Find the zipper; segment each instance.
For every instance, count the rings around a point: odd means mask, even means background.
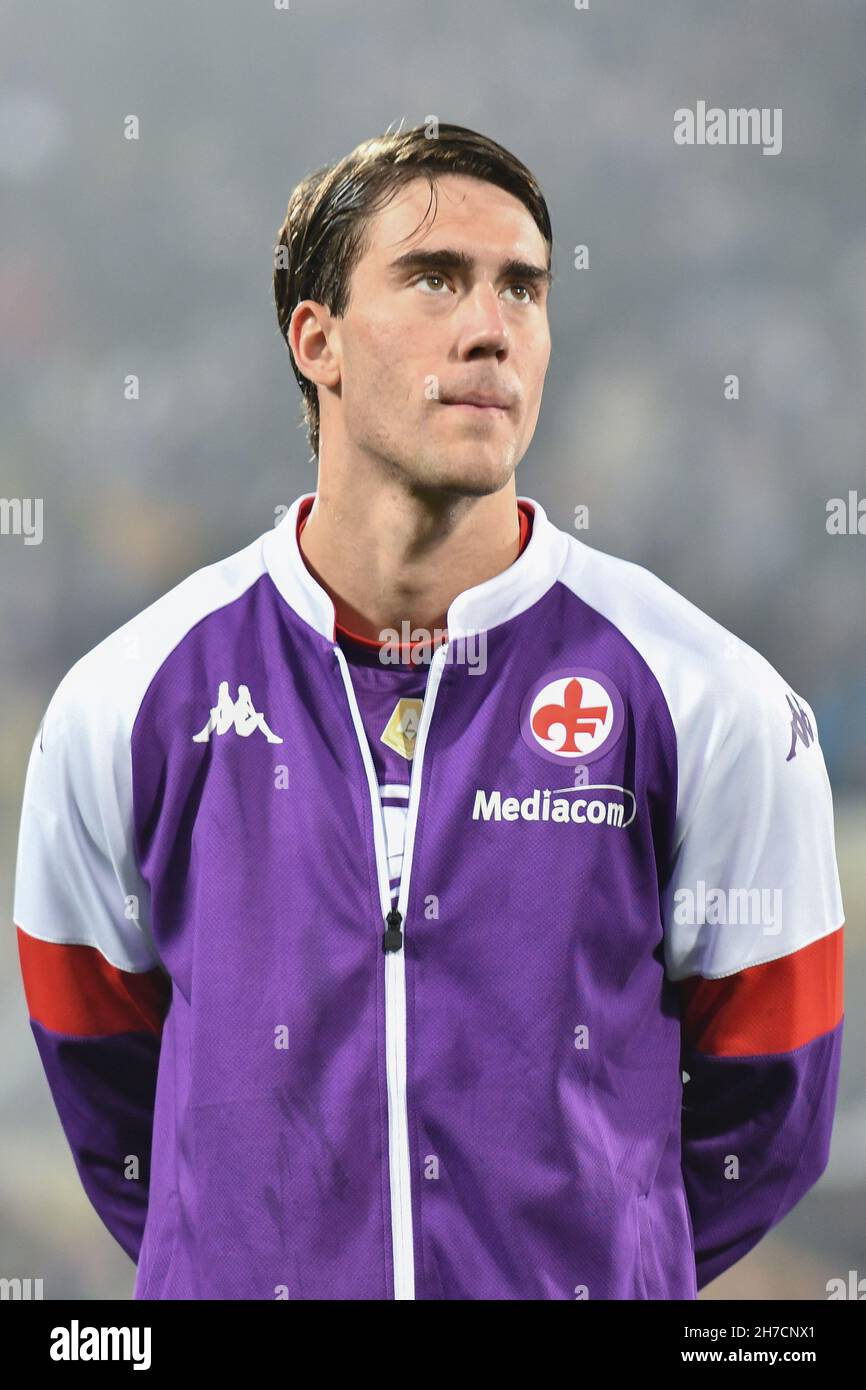
[[[413,756],[401,873],[396,908],[392,908],[384,820],[375,770],[345,655],[338,645],[333,648],[339,664],[365,768],[373,816],[374,842],[381,913],[385,925],[380,940],[385,956],[385,1039],[389,1148],[389,1185],[395,1300],[415,1300],[413,1229],[406,1079],[406,1008],[404,928],[420,794],[422,766],[428,731],[448,647],[447,639],[432,654]]]

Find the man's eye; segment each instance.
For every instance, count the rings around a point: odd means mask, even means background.
[[[532,286],[524,282],[516,282],[509,288],[518,288],[524,290],[526,293],[526,297],[519,302],[527,303],[532,301],[535,297],[535,292]]]
[[[437,280],[444,284],[445,282],[444,276],[438,272],[426,272],[419,276],[417,281],[414,283],[420,283],[424,281]]]

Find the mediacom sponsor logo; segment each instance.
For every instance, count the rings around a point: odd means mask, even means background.
[[[559,792],[536,788],[527,797],[503,796],[501,792],[476,789],[472,820],[515,821],[519,820],[599,825],[626,828],[635,817],[636,803],[633,791],[619,786],[605,784],[587,786]],[[582,793],[608,793],[600,796],[586,795]]]

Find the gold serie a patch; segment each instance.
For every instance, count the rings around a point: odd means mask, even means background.
[[[381,741],[409,761],[413,758],[423,702],[419,697],[407,697],[399,699],[381,736]]]

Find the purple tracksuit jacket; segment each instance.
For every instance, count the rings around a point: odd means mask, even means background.
[[[183,581],[77,661],[55,691],[33,744],[24,791],[13,910],[32,1031],[81,1180],[101,1219],[137,1264],[136,1299],[695,1299],[697,1290],[751,1249],[815,1182],[827,1164],[842,1041],[842,902],[834,848],[832,799],[813,710],[762,657],[646,570],[597,550],[555,526],[531,497],[532,536],[511,567],[457,596],[422,663],[363,657],[336,641],[334,604],[305,565],[296,532],[314,497],[305,493],[264,536]]]

